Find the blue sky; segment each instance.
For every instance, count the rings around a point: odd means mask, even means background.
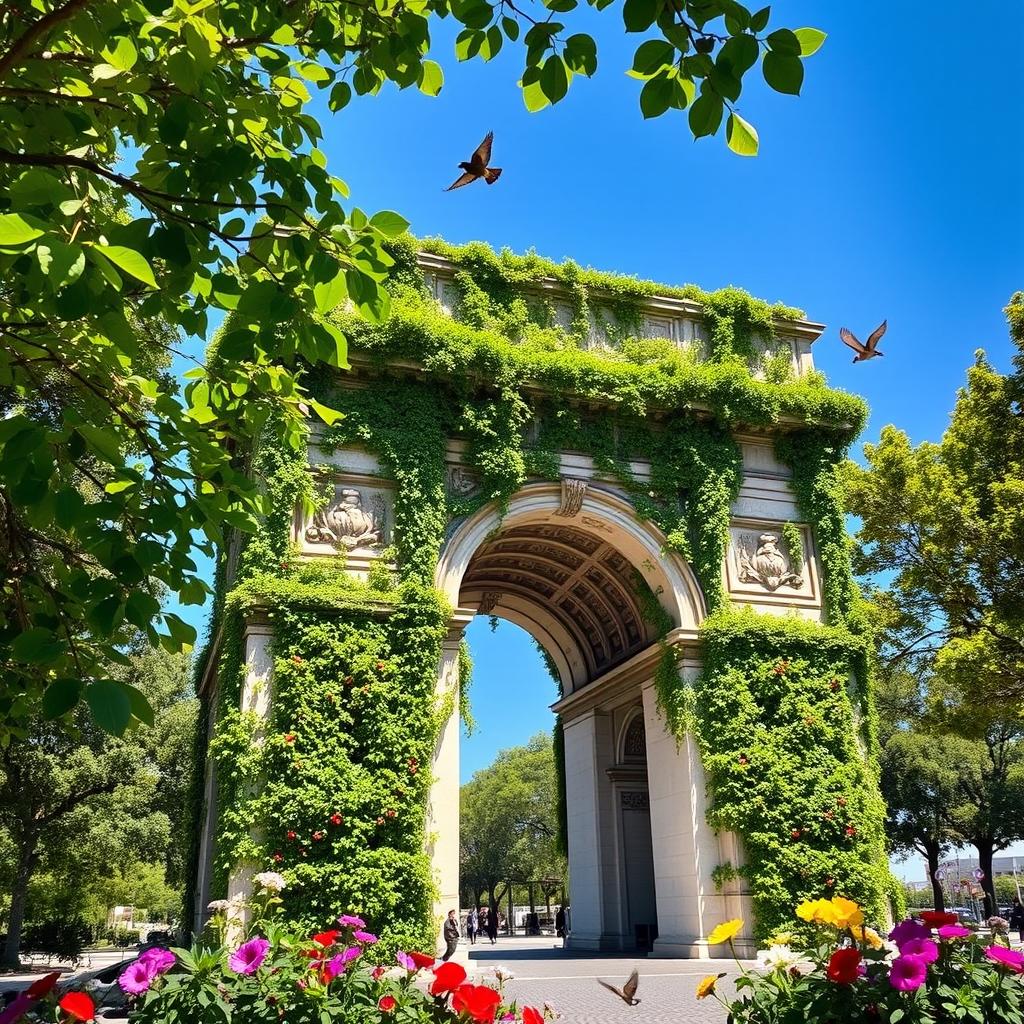
[[[985,347],[995,364],[1008,368],[1010,347],[1000,309],[1021,280],[1024,145],[1019,127],[1024,94],[1013,5],[987,0],[975,4],[781,1],[773,5],[773,25],[819,27],[829,34],[824,47],[808,61],[802,97],[780,96],[750,76],[739,110],[760,131],[761,153],[755,160],[733,156],[720,138],[693,143],[681,113],[644,122],[637,103],[640,83],[624,76],[642,36],[623,36],[618,6],[566,15],[566,25],[586,27],[598,38],[599,68],[593,80],[577,79],[563,103],[535,115],[527,113],[517,88],[522,50],[510,44],[492,64],[454,62],[450,25],[436,25],[434,55],[444,66],[447,81],[438,99],[387,88],[379,97],[358,99],[338,116],[318,104],[330,169],[350,184],[353,202],[368,212],[395,208],[411,221],[413,232],[462,242],[474,239],[673,283],[693,282],[709,289],[735,283],[762,297],[799,306],[829,327],[813,352],[832,384],[863,393],[873,409],[864,440],[874,440],[885,423],[896,423],[916,441],[939,438],[975,347]],[[463,776],[488,763],[496,751],[550,727],[553,688],[525,633],[505,625],[492,635],[483,619],[468,630],[476,664],[473,699],[480,730],[463,744]],[[442,193],[488,129],[496,132],[492,162],[505,170],[498,184]],[[854,367],[836,332],[845,324],[863,337],[886,317],[885,359]]]

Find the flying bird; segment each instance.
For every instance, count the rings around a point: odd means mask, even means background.
[[[449,191],[464,186],[482,178],[490,185],[494,183],[500,176],[502,172],[502,168],[493,168],[488,166],[491,156],[493,137],[493,132],[488,132],[483,141],[473,154],[469,162],[461,162],[458,166],[465,172],[446,190]]]
[[[635,997],[639,982],[639,974],[637,969],[634,969],[624,985],[620,988],[600,979],[597,979],[601,985],[621,998],[627,1005],[634,1006],[640,1003],[639,999]]]
[[[884,353],[877,350],[876,346],[887,330],[887,321],[883,321],[868,338],[866,344],[861,344],[854,334],[845,327],[841,328],[839,333],[843,342],[857,353],[852,362],[865,361],[875,357],[884,355]]]

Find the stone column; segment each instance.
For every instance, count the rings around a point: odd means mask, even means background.
[[[460,741],[459,688],[459,647],[465,622],[460,620],[451,630],[447,639],[443,642],[438,671],[437,701],[452,701],[452,709],[437,738],[432,765],[433,780],[429,794],[427,812],[427,852],[431,859],[438,896],[434,906],[434,917],[439,926],[448,909],[459,909],[460,767],[459,753]]]
[[[606,753],[611,742],[611,723],[608,715],[592,710],[563,724],[565,763],[571,921],[571,932],[567,944],[570,948],[589,949],[604,949],[609,928],[608,908],[610,894],[608,888],[615,885],[615,873],[610,869],[615,857],[615,833],[608,818],[611,797],[610,786],[605,770],[608,763]]]
[[[657,706],[655,686],[651,681],[642,690],[645,721],[648,777],[659,935],[654,948],[655,955],[679,957],[730,956],[728,946],[708,947],[706,936],[717,924],[731,916],[745,916],[744,936],[751,934],[753,922],[749,914],[737,914],[742,908],[736,898],[717,892],[711,873],[724,860],[719,839],[706,821],[707,802],[706,785],[696,739],[690,733],[678,740],[668,730]],[[749,942],[741,936],[736,945],[739,952],[749,951]]]

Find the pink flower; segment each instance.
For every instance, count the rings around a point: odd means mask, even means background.
[[[378,940],[378,936],[363,930],[355,930],[353,933],[353,937],[356,941],[367,944],[375,944]]]
[[[174,966],[177,961],[176,955],[166,949],[157,947],[153,947],[143,952],[139,958],[140,961],[145,961],[151,965],[155,975],[162,974]]]
[[[923,985],[927,976],[927,964],[923,957],[915,955],[901,955],[891,964],[889,979],[891,986],[901,992],[915,991]]]
[[[362,950],[358,947],[350,947],[333,957],[327,964],[326,971],[329,979],[332,979],[341,973],[345,971],[350,962],[360,956]]]
[[[385,1013],[390,1013],[394,1011],[397,1005],[397,1001],[393,995],[385,995],[380,998],[378,1002],[378,1008]]]
[[[415,972],[417,969],[417,965],[411,956],[407,953],[401,950],[396,952],[396,960],[399,965],[409,972]]]
[[[149,962],[140,958],[128,966],[118,979],[119,986],[127,995],[140,995],[149,989],[157,973],[153,965]]]
[[[947,940],[959,938],[965,938],[971,935],[971,930],[961,925],[943,925],[938,930],[938,934],[941,939]]]
[[[927,964],[934,963],[938,958],[939,952],[937,944],[929,938],[918,938],[906,941],[899,947],[901,955],[920,956]]]
[[[913,939],[930,937],[930,930],[920,923],[911,919],[907,919],[895,926],[889,934],[889,938],[901,948],[904,943]]]
[[[985,949],[986,955],[992,960],[1011,969],[1017,973],[1024,974],[1024,953],[1000,946],[991,946]]]
[[[358,928],[364,928],[366,923],[361,917],[355,915],[343,914],[337,918],[338,924],[342,926],[350,926]]]
[[[269,951],[270,945],[268,940],[260,937],[252,939],[242,944],[229,958],[228,965],[231,970],[240,974],[250,975],[256,972],[264,961]]]

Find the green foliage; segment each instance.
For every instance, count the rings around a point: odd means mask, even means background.
[[[468,737],[474,731],[475,725],[472,713],[470,693],[473,670],[473,663],[468,642],[464,637],[460,641],[458,656],[458,679],[459,691],[458,695],[459,715]]]
[[[793,522],[786,522],[781,529],[782,540],[789,558],[790,564],[793,572],[798,573],[802,571],[805,561],[805,556],[801,531]]]
[[[883,832],[884,808],[877,789],[877,763],[857,739],[857,704],[849,689],[852,663],[866,657],[865,643],[842,627],[824,627],[806,620],[719,610],[701,625],[703,670],[695,685],[694,711],[712,798],[709,820],[714,827],[736,831],[743,839],[747,862],[742,869],[749,882],[760,937],[765,938],[788,923],[796,901],[826,892],[853,898],[865,906],[871,919],[884,923],[890,885]]]

